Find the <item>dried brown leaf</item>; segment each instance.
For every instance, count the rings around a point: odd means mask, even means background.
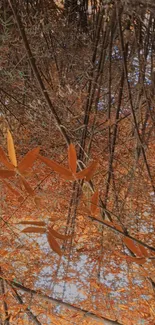
[[[34,191],[25,179],[25,178],[21,176],[20,178],[25,188],[29,195],[34,196]]]
[[[46,228],[41,227],[43,228],[39,227],[28,227],[22,230],[23,233],[38,233],[42,234],[46,233]]]
[[[98,160],[97,160],[93,162],[88,167],[81,171],[76,174],[76,178],[79,179],[84,179],[85,177],[86,181],[89,181],[92,177],[96,170],[98,164]]]
[[[93,215],[96,211],[98,206],[99,194],[98,189],[97,192],[96,190],[92,196],[91,201],[91,212]]]
[[[74,178],[70,170],[69,170],[63,166],[59,164],[54,161],[40,155],[39,154],[39,159],[56,172],[60,174],[64,179],[69,180],[74,180]]]
[[[5,153],[1,147],[0,148],[0,162],[3,163],[5,167],[11,170],[14,170],[14,166],[8,161],[6,156]]]
[[[142,254],[138,246],[136,246],[133,240],[127,237],[125,237],[124,236],[123,241],[125,244],[129,249],[129,250],[137,256],[140,257],[142,257]]]
[[[51,234],[55,237],[63,240],[66,240],[72,237],[72,235],[64,235],[59,233],[52,228],[54,227],[49,227],[48,229]]]
[[[9,130],[8,129],[7,135],[7,139],[8,151],[9,157],[13,165],[13,166],[17,167],[17,162],[15,150],[14,146],[14,142],[11,134]]]
[[[1,170],[0,171],[0,178],[7,178],[15,176],[16,172],[15,174],[15,171]]]
[[[58,254],[60,256],[62,256],[62,253],[59,245],[51,233],[52,232],[48,232],[47,235],[47,239],[50,246],[52,250]]]
[[[75,148],[73,144],[71,143],[68,148],[68,156],[69,166],[71,170],[73,173],[74,174],[76,173],[77,165],[77,157]]]
[[[42,227],[46,225],[45,222],[41,221],[37,221],[25,220],[26,221],[22,221],[17,224],[21,224],[32,225],[38,226],[41,226]]]
[[[40,147],[36,147],[38,148],[35,148],[30,151],[26,154],[22,160],[18,165],[18,168],[20,172],[21,173],[25,172],[27,169],[32,167],[33,165],[33,164],[37,158],[38,155],[40,150]]]

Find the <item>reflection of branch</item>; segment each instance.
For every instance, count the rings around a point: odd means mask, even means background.
[[[5,286],[4,279],[2,278],[0,278],[0,282],[1,286],[0,290],[2,295],[3,295],[3,304],[5,315],[4,325],[8,325],[10,324],[9,319],[8,307],[6,302],[5,299]]]
[[[7,281],[7,282],[13,289],[18,298],[16,299],[21,299],[17,292],[13,287],[15,287],[25,292],[30,293],[30,294],[41,298],[47,301],[50,301],[57,305],[57,304],[62,307],[65,307],[71,311],[75,312],[75,311],[80,313],[86,318],[84,319],[89,318],[98,321],[100,321],[101,324],[108,325],[123,325],[123,324],[117,321],[114,321],[102,316],[96,316],[95,313],[91,312],[88,311],[79,307],[74,306],[69,303],[65,302],[60,299],[52,298],[52,297],[45,294],[40,293],[35,290],[28,288],[18,283],[11,281]],[[39,323],[36,322],[35,324],[39,324],[40,325],[40,321]],[[19,302],[22,304],[23,304],[23,302]],[[32,315],[35,317],[37,316]],[[28,307],[26,310],[28,309],[29,311]]]
[[[114,223],[114,225],[113,225],[109,223],[106,223],[106,221],[103,221],[96,218],[92,216],[86,216],[90,219],[97,222],[102,225],[112,229],[113,230],[135,241],[145,247],[155,252],[155,248],[145,243],[144,243],[140,240],[132,236],[127,233],[124,233],[122,229],[122,231],[116,228]]]
[[[29,307],[25,309],[24,310],[28,316],[31,321],[34,321],[32,322],[36,325],[42,325],[35,315],[32,312]],[[24,303],[21,297],[13,286],[8,282],[12,289],[14,297],[19,304],[23,305]]]
[[[9,0],[9,3],[11,8],[20,32],[26,51],[30,64],[34,74],[39,86],[41,93],[47,104],[52,113],[53,117],[58,128],[61,133],[68,144],[70,143],[70,140],[68,136],[65,128],[61,123],[56,110],[52,103],[47,91],[42,80],[38,69],[36,64],[35,59],[31,51],[29,43],[25,32],[24,27],[20,18],[20,17],[17,12],[16,8],[18,7],[15,1],[13,0]]]

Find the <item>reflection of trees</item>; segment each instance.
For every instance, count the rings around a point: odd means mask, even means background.
[[[101,190],[101,213],[103,220],[108,220],[118,223],[126,234],[128,233],[151,246],[155,246],[152,231],[153,226],[154,206],[150,192],[154,196],[155,187],[154,158],[154,128],[155,124],[154,93],[155,72],[154,68],[155,8],[154,1],[82,1],[64,1],[64,6],[57,1],[10,1],[14,9],[14,14],[7,0],[3,1],[1,7],[2,16],[0,24],[1,33],[0,46],[0,60],[1,64],[0,77],[0,107],[4,121],[1,133],[1,138],[4,144],[4,135],[6,126],[10,126],[18,140],[20,141],[19,130],[30,130],[29,147],[41,144],[47,155],[65,159],[65,142],[74,142],[79,152],[79,165],[83,168],[89,158],[99,157],[99,171],[90,186]],[[78,222],[78,207],[81,193],[77,184],[73,186],[73,191],[66,186],[67,190],[63,188],[63,196],[59,193],[61,186],[57,178],[55,182],[58,187],[54,192],[56,204],[61,200],[62,211],[67,221],[67,232],[74,231],[80,235],[84,233],[83,222],[88,229],[83,238],[84,245],[78,242],[79,252],[87,248],[90,259],[94,259],[94,248],[96,255],[95,283],[101,283],[101,275],[103,271],[102,255],[106,264],[106,272],[111,272],[115,270],[116,278],[120,271],[118,258],[113,252],[124,249],[126,254],[135,255],[123,244],[120,234],[106,228],[96,229],[92,235],[92,224],[82,219],[82,223]],[[152,275],[152,267],[149,260],[150,273],[140,271],[145,277],[143,289],[145,294],[154,288],[154,279]],[[130,295],[126,295],[126,304],[132,306],[136,289],[136,296],[140,295],[140,289],[131,284],[131,273],[128,279]],[[132,312],[120,310],[120,323],[131,324]],[[71,252],[77,247],[70,243],[67,251],[69,256],[66,268],[68,274]],[[97,299],[97,289],[92,288],[99,312],[104,309]],[[85,195],[89,197],[89,189],[84,183]],[[91,289],[86,307],[91,306]],[[115,313],[110,312],[109,319],[114,319]],[[94,277],[89,272],[89,265],[85,265],[90,277]],[[24,155],[27,150],[24,148],[20,154]],[[54,204],[48,202],[52,211]],[[115,261],[113,266],[110,266],[110,260]],[[151,324],[151,320],[146,320],[146,325]],[[68,192],[72,196],[69,204]],[[11,267],[9,276],[14,272]],[[123,268],[127,275],[127,267]],[[149,309],[146,305],[146,315]],[[45,196],[50,197],[48,191]],[[126,319],[129,312],[129,320]]]

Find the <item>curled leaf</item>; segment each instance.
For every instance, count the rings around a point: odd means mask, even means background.
[[[15,169],[14,168],[14,166],[8,161],[6,156],[5,153],[1,147],[0,148],[0,162],[4,164],[5,167],[11,170]]]
[[[59,233],[52,228],[54,227],[49,227],[48,230],[54,237],[64,240],[66,240],[72,237],[72,235],[64,235]]]
[[[17,162],[15,150],[14,146],[14,142],[11,134],[9,130],[8,129],[7,135],[7,139],[8,151],[9,157],[14,167],[17,167]]]
[[[38,233],[42,234],[46,233],[46,228],[41,227],[43,228],[39,227],[28,227],[22,230],[23,233]]]
[[[15,171],[1,170],[0,171],[0,178],[7,178],[15,176],[16,172],[15,174]]]
[[[56,172],[60,174],[61,176],[67,180],[74,180],[74,176],[73,178],[71,171],[66,168],[63,166],[62,166],[54,161],[40,155],[39,154],[39,159]]]
[[[96,191],[95,191],[91,199],[91,212],[93,215],[96,211],[98,206],[99,193],[98,190]]]
[[[73,144],[71,143],[68,148],[68,156],[69,166],[71,170],[74,174],[76,173],[77,163],[77,157],[75,148]]]
[[[52,232],[48,232],[47,235],[47,239],[50,246],[52,250],[58,254],[60,256],[62,256],[62,253],[59,245],[51,233]]]
[[[84,179],[85,177],[86,181],[89,181],[92,177],[96,170],[98,164],[98,160],[97,160],[93,162],[92,162],[89,167],[88,167],[81,171],[76,174],[76,178],[79,179]]]
[[[40,147],[36,147],[38,148],[35,148],[30,151],[26,154],[22,160],[18,165],[18,168],[21,173],[25,172],[26,169],[27,171],[27,169],[32,167],[35,160],[36,160],[40,150]]]

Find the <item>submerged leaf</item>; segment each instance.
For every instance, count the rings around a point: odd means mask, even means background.
[[[1,147],[0,148],[0,162],[4,164],[6,168],[10,169],[11,170],[15,169],[14,168],[14,166],[8,161],[6,156],[5,153]]]
[[[13,166],[17,167],[17,162],[15,150],[14,146],[14,142],[11,134],[9,130],[8,129],[7,135],[7,139],[8,151],[9,157],[13,165]]]
[[[54,227],[49,227],[48,229],[51,234],[55,237],[61,239],[66,240],[72,237],[72,235],[64,235],[59,233],[52,228]]]
[[[21,173],[22,173],[29,168],[31,168],[32,167],[35,160],[36,160],[40,150],[40,147],[36,147],[38,148],[35,148],[30,151],[26,154],[22,160],[18,165],[18,168]]]
[[[22,221],[17,224],[21,224],[32,225],[39,226],[45,226],[46,225],[45,222],[41,221],[34,221],[28,220],[30,221]]]
[[[36,227],[28,227],[22,230],[23,233],[38,233],[42,234],[46,233],[46,228]]]
[[[91,212],[93,215],[96,211],[98,206],[96,205],[98,205],[99,193],[97,189],[96,193],[95,191],[91,199]]]
[[[0,178],[7,178],[15,176],[16,172],[15,174],[15,171],[1,170],[0,171]]]
[[[25,188],[29,195],[34,196],[34,192],[30,185],[28,183],[25,179],[25,178],[21,176],[20,178]]]
[[[58,254],[60,256],[62,256],[62,253],[59,245],[51,233],[52,232],[48,232],[47,235],[48,242],[52,250]]]
[[[71,143],[68,148],[68,156],[69,166],[71,170],[74,174],[76,173],[77,165],[77,157],[75,148],[73,144]]]
[[[88,181],[92,178],[92,177],[96,170],[98,164],[98,160],[95,161],[90,164],[90,166],[89,166],[83,170],[77,173],[76,176],[77,179],[81,179],[85,178],[87,182]]]
[[[125,244],[129,249],[129,250],[137,256],[140,257],[142,257],[142,254],[138,246],[136,246],[133,240],[127,237],[123,238],[123,241]]]
[[[40,155],[39,154],[39,159],[43,162],[48,166],[54,170],[54,171],[58,173],[62,176],[67,180],[74,180],[74,176],[73,178],[71,171],[66,168],[63,166],[62,166],[54,161]]]
[[[3,181],[7,187],[8,187],[11,192],[12,190],[12,193],[19,197],[21,197],[21,194],[15,189],[7,182],[4,180]],[[22,199],[23,199],[23,198],[22,197]]]

